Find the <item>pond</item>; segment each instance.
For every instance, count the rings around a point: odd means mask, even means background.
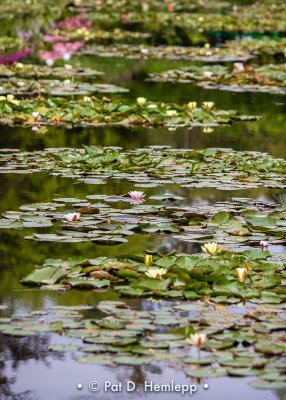
[[[72,78],[58,97],[41,91],[41,87],[52,89],[36,77],[16,76],[16,81],[27,79],[28,88],[38,91],[36,96],[19,94],[17,84],[13,98],[0,98],[1,115],[0,148],[1,165],[0,230],[1,241],[0,290],[0,399],[85,399],[100,398],[177,399],[192,396],[198,399],[246,398],[271,400],[286,399],[285,370],[285,214],[286,163],[285,71],[273,72],[269,66],[283,64],[265,49],[243,64],[243,78],[237,77],[232,61],[209,63],[181,57],[150,57],[142,48],[166,45],[199,49],[230,48],[228,40],[239,46],[239,35],[264,33],[271,37],[278,30],[278,40],[284,39],[285,5],[281,1],[256,3],[257,13],[263,17],[255,29],[249,17],[252,2],[237,1],[234,8],[225,2],[146,1],[140,5],[132,1],[119,1],[120,13],[110,1],[89,2],[84,0],[58,5],[53,0],[47,14],[48,2],[3,1],[1,36],[26,39],[31,52],[14,61],[65,71],[60,80],[66,79],[70,69],[101,71],[103,75]],[[80,48],[69,52],[67,60],[52,49],[50,40],[42,36],[69,36],[69,43],[85,42]],[[103,93],[76,93],[73,81],[113,85],[127,90]],[[218,78],[212,66],[224,66],[239,88],[211,87],[201,74],[208,65],[215,83],[232,86],[225,71]],[[159,76],[163,71],[194,74],[189,81],[150,81],[151,76]],[[132,58],[125,54],[114,54],[122,43],[141,46],[143,57]],[[246,90],[245,84],[254,85],[252,68],[266,67],[267,85],[256,77],[255,89]],[[7,56],[24,47],[3,42],[1,52]],[[232,26],[227,18],[235,18],[237,11],[245,18],[245,33],[239,21]],[[1,89],[14,80],[1,71]],[[55,52],[52,65],[43,56],[44,52]],[[129,33],[116,39],[114,29],[118,28]],[[219,29],[208,19],[211,12],[215,15]],[[110,55],[95,55],[92,45]],[[33,21],[27,16],[27,9],[39,16]],[[194,333],[202,334],[202,343],[195,343]],[[129,194],[140,190],[139,201]],[[16,66],[3,61],[9,72]],[[202,246],[214,241],[214,250]],[[99,29],[112,36],[95,35]],[[270,45],[263,35],[263,45],[269,49]],[[279,92],[272,91],[279,79]],[[73,219],[68,222],[67,213],[72,213]],[[226,115],[225,110],[235,110]]]

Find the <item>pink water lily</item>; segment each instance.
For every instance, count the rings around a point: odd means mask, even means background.
[[[205,79],[206,78],[209,79],[209,77],[210,79],[213,74],[211,71],[205,71],[203,75]]]
[[[136,204],[140,204],[144,202],[146,200],[144,199],[145,195],[144,192],[140,191],[130,191],[128,193],[131,198],[131,203]]]
[[[78,212],[76,213],[69,213],[64,216],[64,218],[68,221],[66,222],[78,221],[80,217],[81,214]]]
[[[238,63],[234,63],[235,68],[236,67],[239,72],[243,72],[245,71],[245,67],[244,67],[243,63],[236,62]]]
[[[261,240],[259,244],[260,244],[260,246],[264,249],[268,247],[268,242],[266,241]]]

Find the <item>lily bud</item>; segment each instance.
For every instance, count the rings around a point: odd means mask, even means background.
[[[153,259],[152,255],[148,254],[146,254],[144,258],[144,262],[147,268],[152,264],[153,260]]]
[[[247,276],[247,269],[245,268],[236,268],[236,272],[238,280],[243,283],[246,280]]]

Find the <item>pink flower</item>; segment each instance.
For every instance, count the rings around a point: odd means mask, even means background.
[[[209,79],[209,77],[210,79],[213,74],[211,71],[205,71],[203,75],[205,79],[206,78]]]
[[[264,249],[268,247],[268,242],[266,241],[261,240],[259,244],[260,244],[260,246]]]
[[[244,72],[245,71],[245,67],[244,67],[243,63],[234,63],[234,65],[238,70],[240,72]]]
[[[144,199],[145,195],[144,192],[140,191],[130,191],[128,193],[131,198],[131,203],[134,204],[140,204],[144,202],[146,200]]]
[[[78,221],[80,217],[80,213],[78,212],[76,213],[69,213],[64,216],[64,218],[68,221],[63,221],[66,222]]]
[[[60,58],[61,56],[60,54],[52,51],[46,51],[41,49],[40,51],[39,49],[39,56],[41,59],[45,61],[48,66],[52,66],[56,60]]]
[[[173,3],[169,3],[168,6],[168,10],[171,12],[175,11],[174,10],[174,4]]]
[[[84,46],[84,42],[80,42],[76,41],[78,42],[70,42],[66,43],[60,42],[53,44],[53,49],[55,52],[62,53],[73,53],[83,46]]]

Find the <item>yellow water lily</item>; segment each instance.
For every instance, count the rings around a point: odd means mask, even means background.
[[[204,252],[209,254],[213,256],[214,255],[217,253],[218,249],[218,244],[215,242],[208,242],[210,243],[205,243],[201,248]]]
[[[155,279],[157,279],[161,280],[163,275],[167,273],[167,269],[163,268],[150,268],[152,269],[148,269],[145,273],[148,277]]]
[[[213,102],[203,102],[203,105],[206,109],[211,110],[213,107],[215,103]]]
[[[189,102],[187,105],[189,109],[193,111],[194,110],[197,108],[197,102]]]
[[[199,347],[207,341],[207,335],[203,333],[194,333],[196,334],[191,334],[188,340],[191,344],[197,347]]]
[[[238,281],[243,283],[246,280],[247,276],[247,268],[236,268],[236,272]]]
[[[143,97],[138,97],[136,100],[138,105],[142,106],[146,104],[147,99]]]
[[[152,255],[148,254],[146,254],[144,258],[144,262],[147,268],[152,264],[153,260],[153,259]]]

